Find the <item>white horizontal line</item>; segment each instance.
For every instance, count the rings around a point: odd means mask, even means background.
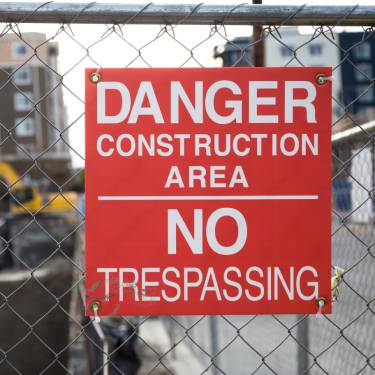
[[[242,201],[247,200],[318,200],[320,196],[316,195],[226,195],[222,196],[202,195],[174,196],[169,196],[164,196],[98,196],[98,201],[203,201],[207,200],[214,201],[223,201],[238,200]]]

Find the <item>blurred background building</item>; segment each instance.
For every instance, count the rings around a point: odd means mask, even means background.
[[[373,87],[371,86],[375,64],[375,40],[364,33],[339,33],[338,38],[340,47],[340,58],[343,62],[342,67],[342,76],[341,74],[342,85],[346,87],[343,96],[344,105],[349,107],[351,113],[356,114],[373,110],[375,106],[375,97]],[[372,111],[369,112],[373,115]]]
[[[333,48],[332,41],[321,34],[315,36],[311,34],[302,34],[297,27],[282,27],[278,29],[278,34],[274,33],[265,39],[265,66],[283,67],[286,66],[294,67],[303,66],[328,66],[337,67],[334,71],[334,77],[339,76],[341,73],[339,64],[340,60],[340,55],[337,48]],[[252,66],[252,50],[254,43],[250,37],[239,37],[227,42],[225,45],[215,47],[213,54],[214,58],[221,58],[224,66]],[[333,118],[336,119],[344,113],[338,102],[341,102],[342,90],[342,83],[340,79],[333,80],[333,96],[338,101],[333,103]],[[279,34],[279,38],[274,37]]]
[[[62,90],[57,71],[58,47],[57,43],[48,41],[43,33],[22,33],[22,40],[13,32],[0,37],[0,100],[2,104],[0,114],[0,156],[1,160],[10,164],[21,176],[26,173],[33,181],[39,184],[45,184],[52,180],[59,184],[63,184],[71,174],[71,157],[67,146],[68,140],[68,132],[63,132],[67,124],[67,117],[62,94]],[[38,159],[35,167],[33,158]],[[62,137],[66,142],[62,141]]]
[[[58,44],[47,40],[43,33],[7,33],[0,38],[0,255],[0,295],[11,295],[21,285],[29,284],[24,295],[9,300],[27,322],[35,321],[36,314],[45,314],[45,320],[34,330],[43,341],[43,346],[36,338],[25,335],[24,325],[18,323],[12,308],[3,306],[0,312],[0,319],[3,323],[0,335],[0,347],[7,352],[14,344],[18,348],[9,355],[18,363],[18,373],[38,373],[52,360],[51,351],[46,350],[46,346],[62,352],[59,361],[48,370],[52,374],[65,374],[68,361],[68,351],[63,352],[69,340],[69,322],[65,313],[54,309],[55,300],[51,298],[51,292],[61,296],[61,306],[69,311],[71,291],[67,287],[72,277],[72,259],[75,238],[73,228],[77,224],[76,197],[71,191],[62,196],[56,192],[72,175],[71,157],[68,146],[67,116],[62,93],[62,85],[58,71]],[[0,363],[0,373],[6,375],[15,372],[5,363]],[[31,269],[35,271],[35,278],[26,272]],[[30,308],[30,301],[38,301]],[[37,287],[41,282],[45,288]],[[30,221],[30,214],[35,219]]]
[[[360,205],[351,218],[355,222],[373,222],[375,218],[375,206],[369,198],[363,205],[359,203],[366,201],[366,196],[373,195],[375,161],[374,146],[368,142],[368,136],[375,131],[375,97],[373,79],[373,73],[375,69],[375,40],[371,34],[363,32],[350,32],[330,33],[330,37],[326,37],[323,33],[302,33],[298,27],[281,27],[266,38],[264,44],[265,66],[329,66],[333,67],[332,104],[332,126],[333,139],[332,146],[335,157],[332,158],[333,190],[333,208],[339,212],[349,212]],[[213,57],[222,59],[222,66],[252,66],[252,54],[255,41],[250,37],[238,37],[214,48]],[[360,152],[360,157],[352,157]],[[367,193],[363,186],[368,186]]]

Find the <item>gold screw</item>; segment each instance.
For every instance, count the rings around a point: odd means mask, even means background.
[[[90,74],[89,78],[91,82],[91,83],[96,84],[99,82],[100,82],[101,78],[100,74],[98,72],[94,72]]]
[[[322,85],[326,83],[327,82],[327,78],[325,74],[318,74],[317,76],[316,74],[315,80],[318,85]]]
[[[100,311],[101,307],[101,303],[98,301],[94,301],[93,303],[92,301],[91,307],[91,311],[94,313],[98,313]]]
[[[324,308],[322,307],[326,306],[327,302],[327,299],[324,297],[319,297],[318,299],[317,297],[316,303],[319,308]]]

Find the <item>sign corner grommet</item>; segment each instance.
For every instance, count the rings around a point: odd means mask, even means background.
[[[328,301],[327,302],[327,298],[323,297],[319,297],[316,299],[316,303],[319,308],[322,308],[326,306]]]
[[[101,302],[99,301],[93,301],[90,306],[90,310],[94,313],[98,313],[101,309]]]
[[[91,74],[90,72],[89,78],[90,82],[94,84],[95,84],[99,83],[101,79],[101,74],[100,76],[99,72],[92,72]]]
[[[328,78],[327,75],[323,73],[320,73],[315,76],[315,80],[318,85],[324,85],[329,80],[329,76]]]

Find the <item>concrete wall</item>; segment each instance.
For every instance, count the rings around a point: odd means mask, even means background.
[[[63,311],[69,311],[69,305],[71,281],[71,265],[69,261],[61,258],[54,260],[51,264],[36,271],[31,278],[30,272],[12,270],[0,272],[0,375],[12,375],[16,373],[12,366],[17,369],[20,374],[37,374],[48,368],[43,374],[55,375],[66,374],[66,369],[68,362],[68,350],[64,349],[68,345],[69,321],[67,314]]]

